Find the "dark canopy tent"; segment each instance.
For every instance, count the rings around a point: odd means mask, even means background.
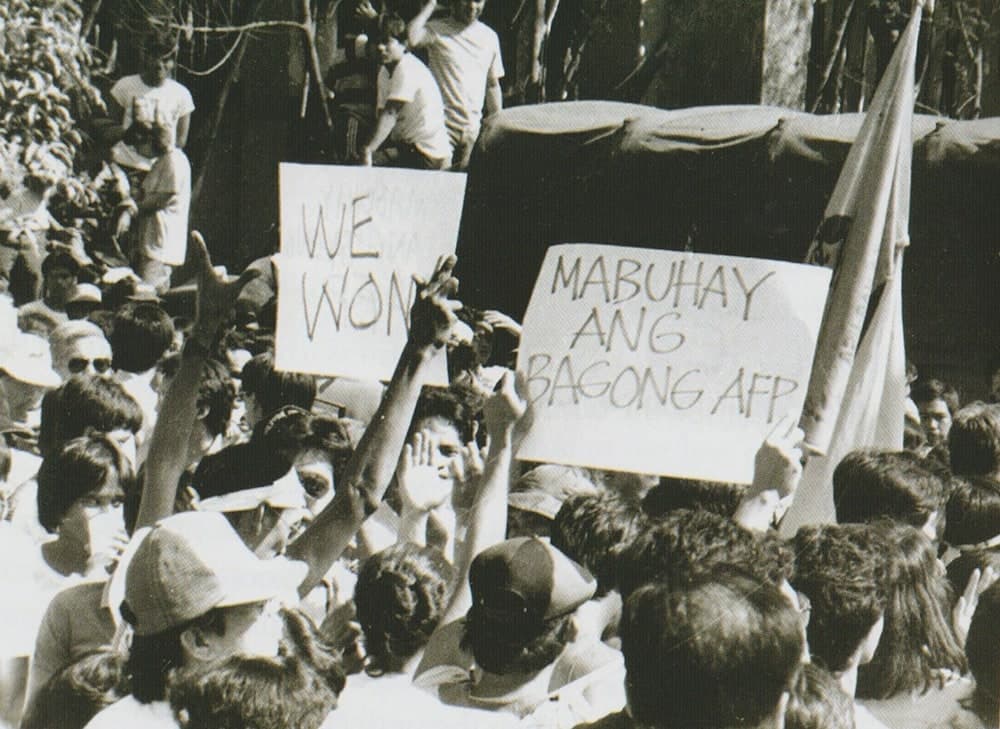
[[[520,317],[547,245],[561,242],[596,242],[801,261],[864,115],[818,116],[771,107],[706,107],[670,111],[614,102],[570,102],[507,109],[487,121],[472,163],[458,250],[464,300],[474,305],[496,307]],[[966,398],[984,396],[990,368],[1000,365],[1000,293],[1000,118],[959,122],[918,115],[913,124],[914,143],[910,246],[904,268],[904,308],[908,356],[924,375],[942,376],[959,386]]]

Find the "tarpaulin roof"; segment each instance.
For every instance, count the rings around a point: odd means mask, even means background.
[[[459,268],[465,301],[522,314],[546,246],[560,242],[600,242],[800,261],[803,257],[864,115],[858,114],[819,116],[775,107],[737,106],[664,110],[617,102],[583,101],[510,108],[487,120],[473,159],[459,245]],[[1000,118],[961,122],[916,114],[913,125],[914,148],[910,246],[904,271],[904,309],[909,356],[924,373],[950,377],[973,395],[981,395],[988,367],[997,362],[1000,326]]]

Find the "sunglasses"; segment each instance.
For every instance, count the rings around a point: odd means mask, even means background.
[[[77,374],[85,371],[89,365],[92,365],[95,371],[100,374],[107,372],[111,367],[111,360],[108,358],[101,358],[91,359],[79,357],[75,357],[68,361],[68,368],[71,373]]]

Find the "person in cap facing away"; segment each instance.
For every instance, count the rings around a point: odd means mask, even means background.
[[[306,574],[306,565],[282,560],[260,560],[246,547],[221,513],[187,512],[162,519],[144,535],[127,569],[122,613],[135,629],[127,666],[133,694],[102,711],[87,726],[91,729],[131,726],[154,727],[177,727],[166,699],[167,685],[174,670],[205,664],[223,657],[238,654],[265,656],[278,655],[283,623],[275,609],[278,599],[293,593]]]
[[[591,720],[620,708],[624,702],[620,653],[600,644],[576,651],[574,612],[595,595],[596,582],[588,572],[545,541],[531,536],[504,541],[481,552],[472,562],[469,578],[473,604],[457,631],[460,635],[461,647],[471,653],[475,666],[462,677],[456,666],[424,676],[421,682],[437,683],[439,696],[445,703],[511,713],[524,718],[548,703],[559,706],[564,717],[550,717],[556,727]],[[599,700],[601,707],[588,705],[588,696]]]

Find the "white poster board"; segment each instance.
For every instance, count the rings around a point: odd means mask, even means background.
[[[526,312],[517,367],[524,374],[533,413],[532,426],[517,454],[518,458],[626,471],[745,483],[752,479],[754,454],[777,420],[788,414],[796,423],[801,412],[831,273],[827,268],[766,260],[588,244],[571,244],[549,247]]]
[[[276,260],[278,275],[278,300],[275,362],[277,369],[323,375],[353,377],[366,380],[389,380],[406,340],[410,306],[415,295],[414,274],[429,279],[439,256],[455,252],[466,181],[465,174],[381,168],[288,164],[279,167],[281,248]],[[445,363],[441,362],[431,381],[446,384]]]

